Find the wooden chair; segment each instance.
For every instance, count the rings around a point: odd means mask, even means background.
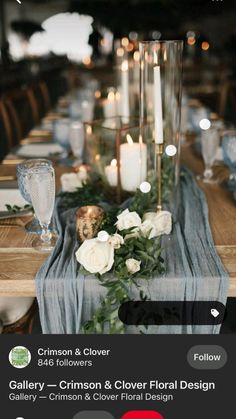
[[[7,111],[6,107],[3,101],[0,101],[0,160],[3,160],[4,158],[8,153],[12,147],[13,143],[12,138],[12,133],[9,115]]]

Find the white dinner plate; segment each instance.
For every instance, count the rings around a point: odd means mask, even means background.
[[[21,146],[18,150],[16,154],[19,156],[26,157],[36,157],[34,158],[50,157],[50,155],[56,154],[60,154],[63,152],[63,148],[58,144],[52,143],[54,144],[28,144]]]

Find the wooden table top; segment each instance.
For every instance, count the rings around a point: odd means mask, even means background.
[[[27,234],[23,227],[25,221],[12,219],[5,223],[5,225],[0,224],[0,296],[35,296],[35,275],[45,259],[47,255],[37,252],[30,246],[35,235]],[[236,203],[233,199],[232,194],[226,191],[219,185],[207,185],[200,182],[200,185],[204,191],[208,200],[209,212],[209,218],[213,237],[216,249],[230,276],[230,284],[227,296],[236,297]],[[192,169],[194,173],[198,174],[203,172],[203,164],[201,158],[196,157],[189,145],[182,147],[182,159],[183,163]],[[0,164],[0,176],[10,175],[15,176],[15,164]],[[216,167],[215,171],[222,180],[227,174],[225,168],[220,167]],[[70,171],[70,169],[58,166],[56,169],[56,178],[59,179],[61,174],[66,171]]]

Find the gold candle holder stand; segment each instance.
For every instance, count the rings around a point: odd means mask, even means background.
[[[156,164],[157,184],[157,212],[163,211],[162,210],[162,184],[161,186],[162,178],[162,156],[164,151],[164,147],[163,144],[156,144]]]

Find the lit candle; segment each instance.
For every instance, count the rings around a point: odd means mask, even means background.
[[[161,82],[160,70],[160,66],[156,65],[154,67],[154,111],[155,133],[155,143],[158,144],[162,144],[163,142],[163,124],[162,103]]]
[[[139,51],[135,51],[133,55],[134,65],[134,82],[138,82],[139,80],[140,61],[140,55]]]
[[[110,186],[115,187],[117,186],[118,182],[118,175],[117,164],[117,160],[115,159],[114,158],[111,162],[111,164],[105,167],[105,172],[107,180]]]
[[[140,136],[139,144],[132,141],[132,137],[127,133],[127,143],[121,144],[120,149],[120,163],[121,183],[122,189],[128,191],[135,191],[139,187],[142,182],[146,180],[147,174],[147,148],[145,144],[144,145]]]
[[[104,117],[107,118],[115,117],[117,114],[117,106],[116,95],[114,91],[110,91],[108,94],[107,100],[106,98],[103,102]]]
[[[128,123],[129,121],[130,115],[129,96],[129,80],[128,61],[124,60],[121,66],[121,105],[122,119],[123,123]]]

